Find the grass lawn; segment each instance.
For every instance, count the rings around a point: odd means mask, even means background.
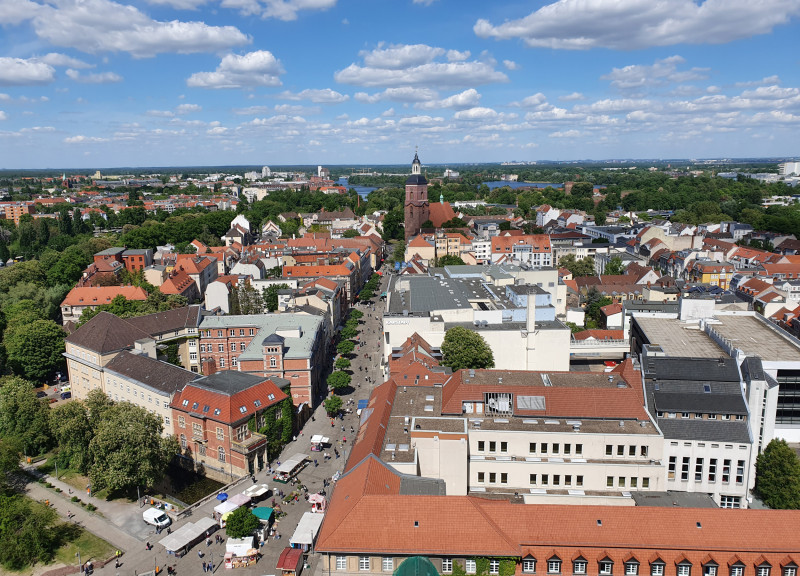
[[[89,532],[79,526],[71,525],[67,525],[71,532],[66,536],[70,539],[56,551],[55,561],[70,565],[77,565],[77,558],[76,553],[80,552],[82,563],[90,559],[100,559],[104,560],[112,556],[115,549],[111,544]]]

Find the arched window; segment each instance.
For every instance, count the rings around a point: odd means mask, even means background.
[[[224,447],[219,447],[218,450],[218,458],[220,462],[224,463],[225,461],[225,451]]]
[[[185,434],[181,434],[180,437],[180,444],[182,449],[186,449],[187,447],[187,442]]]

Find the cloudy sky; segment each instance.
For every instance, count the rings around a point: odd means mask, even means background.
[[[348,164],[409,163],[416,145],[424,162],[444,163],[548,159],[783,156],[800,155],[800,2],[796,0],[591,0],[525,1],[421,0],[0,0],[0,168],[87,168],[227,164]]]

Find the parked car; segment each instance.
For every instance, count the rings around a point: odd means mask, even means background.
[[[62,400],[70,399],[71,397],[71,391],[66,391],[68,392],[62,392],[60,396]]]
[[[47,392],[41,390],[36,393],[36,397],[39,398],[43,398],[47,396]]]

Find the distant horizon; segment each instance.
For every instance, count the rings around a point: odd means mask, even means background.
[[[0,178],[4,173],[25,172],[65,172],[87,174],[97,171],[112,173],[124,171],[128,172],[155,173],[162,171],[172,171],[210,173],[214,171],[203,171],[212,168],[216,171],[231,170],[253,170],[268,166],[273,171],[285,171],[282,169],[314,169],[318,166],[340,170],[344,168],[362,169],[369,168],[387,168],[410,169],[410,163],[367,163],[363,164],[353,163],[332,164],[316,163],[276,164],[179,165],[149,166],[59,167],[25,168],[0,168]],[[800,161],[800,156],[769,156],[767,157],[742,157],[738,158],[722,157],[687,158],[619,158],[563,160],[533,160],[529,161],[511,160],[476,162],[424,162],[421,167],[444,167],[503,166],[510,168],[529,166],[590,165],[617,164],[624,169],[624,163],[642,163],[665,164],[680,163],[693,164],[708,163],[731,164],[777,164],[785,162]]]

